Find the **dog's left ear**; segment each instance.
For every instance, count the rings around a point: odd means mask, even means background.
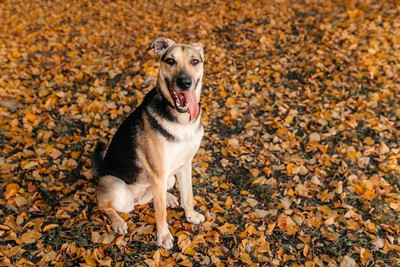
[[[193,43],[189,45],[191,46],[198,50],[203,60],[204,56],[204,46],[200,43]]]
[[[170,39],[162,37],[159,37],[150,44],[147,50],[148,51],[152,49],[156,52],[158,56],[161,56],[166,50],[168,48],[174,44],[176,43]]]

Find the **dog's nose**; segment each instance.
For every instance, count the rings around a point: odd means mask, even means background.
[[[192,84],[191,78],[187,76],[182,76],[177,78],[176,83],[177,85],[180,89],[185,90],[190,88]]]

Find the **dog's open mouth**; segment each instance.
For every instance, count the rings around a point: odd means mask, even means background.
[[[176,92],[172,87],[171,89],[168,85],[168,89],[172,98],[174,102],[174,105],[177,111],[181,113],[189,112],[190,116],[189,121],[191,121],[197,117],[199,112],[199,109],[197,100],[196,91],[194,90],[186,92]]]

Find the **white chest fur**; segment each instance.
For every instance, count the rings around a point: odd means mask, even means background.
[[[200,123],[200,116],[193,121],[189,123],[189,115],[185,114],[175,113],[177,121],[170,121],[163,118],[154,113],[149,110],[151,115],[164,130],[174,137],[174,140],[167,140],[161,135],[157,136],[160,138],[160,142],[156,142],[159,144],[156,149],[161,153],[162,162],[157,163],[163,165],[163,170],[167,171],[166,175],[173,175],[183,167],[189,160],[190,162],[198,149],[204,132],[204,128]]]
[[[170,175],[175,174],[180,169],[189,161],[191,161],[198,149],[204,132],[203,126],[199,122],[192,125],[183,125],[179,126],[172,131],[174,135],[179,139],[175,142],[169,142],[165,144],[164,155],[165,159],[166,169],[171,171]]]

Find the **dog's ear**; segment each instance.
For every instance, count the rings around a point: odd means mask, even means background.
[[[200,43],[193,43],[189,45],[193,47],[197,50],[198,50],[203,60],[204,56],[204,46]]]
[[[166,50],[168,48],[174,44],[176,43],[170,39],[162,37],[159,37],[150,44],[147,50],[148,51],[152,49],[156,52],[158,56],[161,56]]]

